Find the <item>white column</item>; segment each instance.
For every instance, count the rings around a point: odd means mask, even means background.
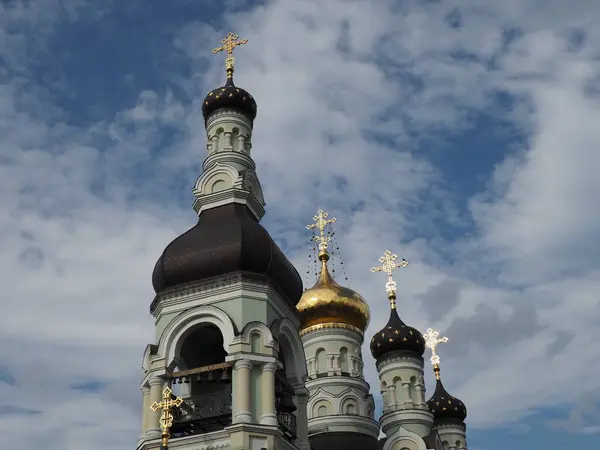
[[[424,397],[423,391],[423,387],[418,381],[415,387],[415,392],[416,400],[415,404],[418,406],[422,406],[424,403],[423,399]]]
[[[238,144],[237,149],[238,151],[243,153],[245,150],[245,138],[244,136],[240,134],[237,138]]]
[[[218,135],[214,135],[211,139],[211,152],[216,152],[219,150],[218,147],[219,136]]]
[[[161,412],[160,409],[154,412],[150,409],[147,414],[147,420],[146,439],[152,439],[159,438],[161,434],[159,421]],[[148,383],[150,387],[149,404],[149,408],[156,402],[160,403],[162,399],[162,393],[164,386],[164,379],[160,377],[152,377]]]
[[[234,368],[235,369],[234,376],[236,387],[236,399],[237,411],[234,419],[234,423],[251,423],[253,420],[251,410],[251,398],[250,394],[251,386],[250,373],[252,366],[252,362],[247,360],[236,360]]]
[[[391,384],[388,388],[388,406],[390,410],[394,410],[396,406],[398,403],[396,399],[396,386]]]
[[[142,438],[144,437],[148,427],[148,421],[149,413],[153,411],[150,410],[150,388],[147,386],[142,386],[141,390],[143,398],[142,427]]]
[[[224,144],[223,150],[225,150],[229,151],[233,150],[232,143],[232,133],[230,132],[224,132],[225,142],[225,146]]]
[[[265,363],[262,368],[261,379],[261,405],[262,413],[260,419],[260,424],[275,426],[278,425],[276,412],[275,409],[275,373],[277,369],[277,365],[271,362],[269,363]]]
[[[413,403],[410,394],[410,383],[408,382],[404,382],[402,383],[404,398],[404,404],[410,407]]]

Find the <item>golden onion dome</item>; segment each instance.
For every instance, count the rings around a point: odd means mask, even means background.
[[[370,312],[368,304],[360,294],[346,287],[341,286],[333,279],[328,270],[327,263],[329,256],[325,251],[318,256],[321,261],[321,272],[315,285],[304,292],[296,308],[301,312],[301,331],[306,332],[313,329],[329,326],[344,326],[364,332],[368,325],[370,318]]]

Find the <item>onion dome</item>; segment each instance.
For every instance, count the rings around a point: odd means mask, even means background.
[[[212,113],[219,109],[233,109],[238,111],[245,115],[252,124],[257,114],[257,105],[252,95],[245,90],[234,85],[232,73],[228,72],[228,76],[225,85],[209,92],[204,99],[202,106],[202,111],[205,122]]]
[[[450,395],[444,387],[439,376],[439,367],[434,368],[436,375],[436,388],[433,395],[427,402],[429,409],[433,414],[436,421],[443,420],[453,420],[463,422],[467,416],[467,412],[465,404],[460,400]]]
[[[390,294],[390,299],[392,302],[392,306],[389,319],[386,325],[372,337],[370,345],[371,352],[374,358],[378,361],[385,358],[386,355],[393,354],[397,352],[411,352],[421,356],[425,353],[425,342],[422,334],[416,329],[407,325],[400,319],[395,306],[395,295]]]
[[[368,304],[362,296],[353,290],[340,285],[333,279],[328,270],[327,263],[329,256],[326,251],[321,251],[319,257],[321,264],[321,272],[315,285],[303,293],[297,307],[301,315],[301,330],[306,330],[325,325],[334,324],[351,327],[364,332],[368,325],[370,318],[370,312]]]
[[[268,277],[286,296],[289,302],[295,306],[303,291],[301,277],[267,232],[250,213],[245,205],[234,203],[207,210],[202,212],[196,225],[170,243],[164,251],[155,266],[152,278],[154,288],[157,294],[170,288],[233,272],[247,272]]]

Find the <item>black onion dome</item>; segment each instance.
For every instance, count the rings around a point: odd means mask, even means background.
[[[249,212],[245,205],[237,204],[229,204],[202,212],[196,225],[171,242],[166,248],[156,264],[152,276],[154,290],[159,293],[169,288],[233,272],[247,272],[267,276],[287,297],[295,307],[303,292],[302,280],[297,271],[265,230]]]
[[[205,123],[210,114],[218,109],[225,108],[238,110],[242,113],[253,123],[257,113],[257,105],[252,95],[245,90],[234,85],[233,78],[229,76],[224,86],[215,89],[208,93],[205,98],[202,105],[202,111]]]
[[[449,419],[464,422],[467,416],[467,412],[465,404],[460,400],[450,395],[445,389],[441,381],[437,379],[435,392],[427,402],[430,410],[434,415],[435,420]]]
[[[390,318],[386,326],[376,333],[373,337],[370,344],[371,352],[376,361],[382,359],[386,354],[399,351],[406,351],[418,354],[420,356],[424,355],[425,347],[425,343],[422,334],[416,329],[405,324],[399,317],[396,308],[391,310]]]

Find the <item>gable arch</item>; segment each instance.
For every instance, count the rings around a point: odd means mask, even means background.
[[[193,192],[195,195],[212,193],[212,190],[216,183],[221,182],[225,183],[222,186],[225,190],[239,185],[241,181],[239,173],[234,167],[218,162],[199,177],[194,187]]]
[[[347,395],[341,400],[340,407],[340,414],[352,414],[357,415],[363,413],[360,410],[360,404],[356,396],[352,395]],[[354,411],[349,411],[349,406],[353,407]]]
[[[217,327],[221,332],[223,339],[223,347],[226,352],[229,352],[229,347],[235,337],[236,332],[234,324],[226,313],[220,309],[210,305],[205,305],[200,307],[188,310],[181,313],[172,320],[163,331],[159,340],[158,353],[165,357],[165,364],[168,364],[176,358],[180,351],[183,342],[188,334],[193,330],[195,326],[202,324],[211,324]]]
[[[259,342],[263,349],[264,350],[271,349],[275,349],[276,345],[271,330],[266,325],[258,321],[254,321],[247,324],[244,328],[240,337],[243,342],[248,345],[252,346],[253,336],[258,334],[260,337]]]

